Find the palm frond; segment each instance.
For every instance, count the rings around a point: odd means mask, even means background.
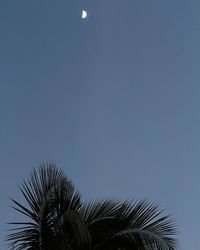
[[[62,171],[52,164],[42,164],[38,170],[34,169],[31,175],[30,179],[23,181],[20,190],[26,201],[26,206],[11,198],[15,210],[24,215],[29,221],[17,222],[12,222],[13,227],[8,236],[9,247],[13,250],[67,250],[129,250],[175,250],[177,246],[175,226],[173,221],[170,216],[162,216],[162,211],[158,210],[158,206],[146,201],[132,202],[124,201],[126,202],[116,201],[111,199],[97,200],[87,203],[82,203],[80,194],[74,187]]]
[[[107,217],[111,217],[116,216],[116,215],[118,211],[121,206],[121,202],[116,201],[109,199],[105,199],[101,201],[99,201],[97,200],[92,202],[86,203],[84,203],[81,209],[80,213],[82,217],[86,224],[90,224],[95,222],[96,220],[101,219]]]
[[[119,223],[118,226],[113,232],[109,234],[107,238],[103,241],[98,244],[95,249],[115,249],[115,244],[117,250],[120,246],[124,249],[129,249],[129,247],[133,249],[137,246],[136,250],[137,249],[147,249],[172,250],[176,249],[177,245],[177,241],[174,237],[176,234],[175,227],[172,219],[170,219],[170,216],[161,216],[161,211],[158,210],[158,207],[149,202],[143,201],[139,202],[131,203],[124,202],[118,212],[117,219],[116,223]],[[119,227],[124,225],[124,229]],[[120,229],[118,232],[116,229]]]
[[[15,200],[11,199],[14,205],[13,208],[24,215],[32,221],[28,222],[11,222],[12,225],[22,225],[22,226],[26,223],[27,227],[21,227],[13,228],[17,231],[15,233],[11,233],[8,237],[8,241],[10,242],[10,246],[14,244],[15,248],[13,248],[18,250],[23,249],[36,249],[35,247],[36,241],[39,247],[42,243],[48,239],[50,243],[55,236],[55,229],[53,226],[54,221],[52,215],[58,215],[63,207],[63,203],[67,204],[71,204],[72,202],[78,206],[78,194],[75,194],[74,187],[72,184],[64,174],[62,170],[58,169],[55,165],[51,164],[43,165],[38,168],[38,170],[34,169],[29,180],[23,181],[22,185],[20,189],[27,203],[28,207],[26,207]],[[66,197],[66,193],[71,194]],[[51,247],[54,244],[52,242]],[[72,196],[74,197],[72,200]]]

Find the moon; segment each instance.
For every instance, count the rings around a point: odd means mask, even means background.
[[[81,18],[84,19],[87,17],[87,11],[83,10],[82,10],[81,14]]]

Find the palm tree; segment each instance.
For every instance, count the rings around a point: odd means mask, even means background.
[[[174,237],[176,233],[173,221],[169,216],[162,216],[157,206],[147,201],[131,202],[126,201],[124,202],[107,199],[94,201],[89,203],[83,203],[79,194],[75,189],[72,183],[65,175],[62,171],[52,164],[43,164],[38,169],[34,169],[29,179],[23,181],[20,189],[26,201],[26,206],[12,199],[14,209],[26,216],[30,220],[22,222],[17,222],[9,223],[15,225],[8,237],[9,245],[10,249],[19,250],[119,250],[176,250],[177,242]]]

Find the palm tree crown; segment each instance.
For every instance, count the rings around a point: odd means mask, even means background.
[[[12,199],[14,209],[26,216],[30,220],[23,222],[11,222],[15,227],[8,236],[9,245],[10,249],[19,250],[119,250],[176,250],[177,242],[174,237],[176,233],[173,221],[169,216],[162,216],[157,206],[147,201],[131,202],[122,202],[109,199],[99,200],[88,203],[83,203],[79,194],[75,189],[72,183],[65,175],[62,171],[52,164],[43,164],[38,169],[34,169],[30,178],[22,183],[20,189],[26,201],[27,207]]]

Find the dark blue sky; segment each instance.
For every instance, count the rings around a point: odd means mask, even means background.
[[[200,198],[199,194],[200,182],[200,86],[199,82],[200,76],[200,2],[196,0],[189,1],[183,0],[152,1],[142,0],[57,0],[0,0],[0,173],[1,205],[0,248],[5,249],[4,237],[7,227],[5,223],[19,218],[9,207],[9,195],[22,201],[17,186],[21,180],[30,174],[31,168],[44,161],[55,161],[74,182],[86,199],[107,196],[124,199],[132,197],[152,200],[174,216],[180,233],[181,250],[195,250],[200,248],[199,225]],[[81,8],[88,10],[89,16],[85,21],[80,19]]]

